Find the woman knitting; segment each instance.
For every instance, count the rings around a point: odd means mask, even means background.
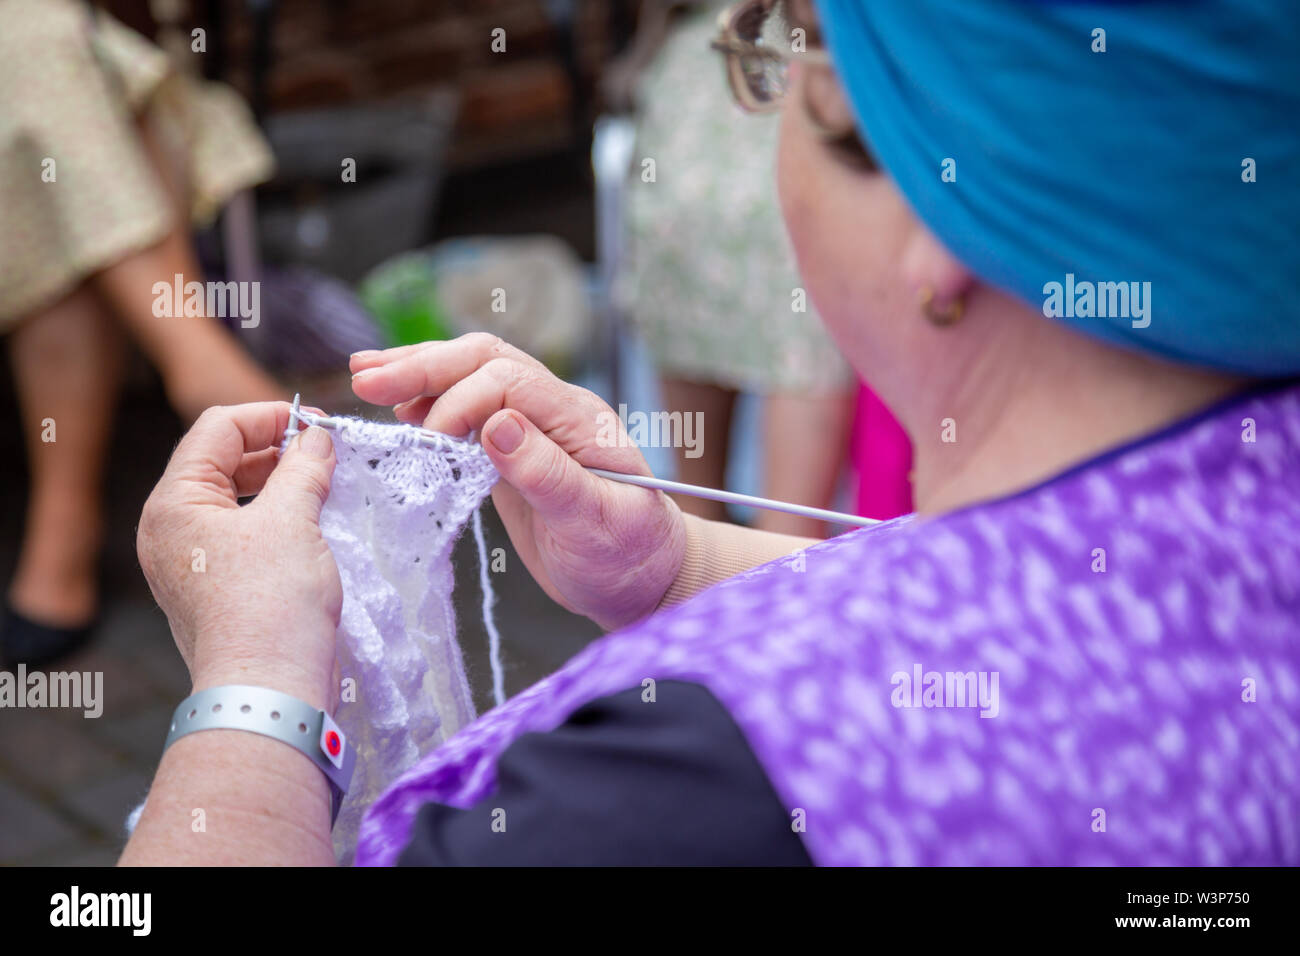
[[[1297,864],[1300,754],[1300,420],[1296,169],[1300,12],[1291,4],[923,2],[745,0],[730,11],[718,40],[737,94],[749,106],[782,105],[778,190],[805,283],[842,350],[898,416],[915,446],[916,515],[817,544],[686,518],[663,494],[595,478],[583,466],[646,472],[636,449],[596,443],[604,403],[486,335],[353,357],[356,393],[428,428],[462,436],[475,429],[502,476],[494,500],[528,569],[555,599],[616,631],[428,755],[372,806],[362,827],[358,863]],[[330,708],[339,576],[315,522],[334,464],[326,434],[308,429],[277,465],[266,454],[288,422],[284,404],[210,410],[180,446],[140,521],[139,556],[199,688],[250,683]],[[123,863],[330,863],[327,777],[284,744],[251,733],[186,736],[167,751]],[[204,587],[190,587],[182,572],[192,540],[209,547]],[[1052,282],[1074,289],[1073,309],[1043,310]],[[208,834],[190,839],[189,812],[207,807]],[[264,492],[241,510],[234,493]]]

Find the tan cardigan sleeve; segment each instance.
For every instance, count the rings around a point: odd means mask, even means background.
[[[682,564],[676,577],[658,606],[664,608],[679,604],[705,589],[744,571],[819,543],[819,539],[765,532],[723,522],[710,521],[685,513],[686,547]]]

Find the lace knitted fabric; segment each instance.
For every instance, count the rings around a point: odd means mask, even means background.
[[[344,601],[337,636],[343,687],[335,719],[359,754],[356,771],[333,832],[335,850],[342,863],[351,859],[362,813],[399,775],[476,716],[456,636],[451,549],[472,516],[483,559],[477,509],[498,477],[495,468],[477,443],[424,432],[414,427],[338,417],[330,430],[337,457],[330,493],[321,513],[321,529],[339,567]],[[480,574],[481,585],[488,589],[485,572]],[[490,603],[490,589],[485,595],[485,611]]]

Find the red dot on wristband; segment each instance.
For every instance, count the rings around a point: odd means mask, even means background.
[[[328,751],[331,755],[337,756],[341,748],[341,744],[339,736],[337,732],[331,731],[326,734],[326,744]]]

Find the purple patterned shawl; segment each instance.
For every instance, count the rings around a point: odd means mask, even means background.
[[[768,775],[816,863],[828,864],[1297,864],[1300,852],[1300,389],[1289,387],[1236,400],[1138,443],[1119,449],[1027,492],[923,522],[906,519],[846,535],[729,580],[680,606],[596,642],[559,671],[473,723],[399,779],[367,813],[356,858],[360,865],[392,864],[408,840],[414,813],[428,800],[466,808],[494,792],[496,759],[520,734],[552,730],[585,702],[660,678],[703,683],[728,708]],[[977,696],[981,671],[996,706],[960,706],[963,685]],[[929,673],[976,676],[934,684]]]

